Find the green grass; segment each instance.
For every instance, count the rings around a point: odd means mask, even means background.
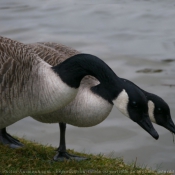
[[[90,160],[80,161],[79,162],[70,160],[70,161],[57,162],[53,161],[53,157],[56,153],[54,148],[50,146],[45,146],[35,143],[30,142],[23,139],[18,139],[25,144],[25,147],[18,149],[12,149],[6,146],[0,145],[0,175],[5,174],[11,174],[15,175],[22,174],[32,175],[36,174],[41,175],[46,174],[50,174],[54,175],[59,174],[81,174],[90,175],[99,174],[97,175],[104,174],[123,174],[125,175],[130,174],[134,175],[135,174],[140,174],[144,175],[148,174],[153,175],[159,174],[154,171],[144,168],[137,167],[137,162],[133,162],[132,164],[128,165],[124,163],[123,159],[119,158],[108,158],[101,155],[86,155],[88,154],[74,152],[73,150],[69,150],[69,154],[70,153],[90,158],[88,159]]]

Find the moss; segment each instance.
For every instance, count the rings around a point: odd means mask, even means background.
[[[6,146],[0,145],[0,174],[14,174],[12,175],[25,174],[30,175],[37,174],[41,175],[46,174],[50,174],[54,175],[59,174],[84,174],[88,175],[101,174],[126,174],[124,175],[130,174],[134,175],[135,174],[139,174],[145,175],[147,174],[152,175],[159,174],[155,171],[144,168],[141,168],[136,165],[136,161],[130,165],[125,164],[122,158],[108,158],[102,155],[94,155],[74,152],[73,150],[69,150],[70,153],[75,154],[81,156],[87,157],[90,159],[83,161],[79,161],[79,162],[71,160],[68,161],[58,162],[53,161],[53,157],[55,154],[55,148],[49,146],[45,146],[35,143],[30,142],[23,139],[18,139],[25,144],[25,147],[18,149],[11,149]]]

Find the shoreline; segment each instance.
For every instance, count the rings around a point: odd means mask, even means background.
[[[166,174],[172,174],[175,172],[161,171],[157,171],[149,169],[145,166],[146,167],[141,167],[137,166],[137,160],[130,164],[125,163],[122,158],[112,158],[106,157],[100,154],[100,155],[87,154],[75,152],[73,150],[69,150],[68,149],[69,153],[90,158],[87,160],[79,161],[69,160],[61,161],[63,162],[57,161],[58,162],[53,161],[53,157],[56,153],[55,148],[49,145],[45,146],[37,143],[25,140],[26,139],[16,138],[26,145],[22,148],[14,149],[9,148],[8,146],[0,145],[0,175],[7,174],[26,174],[30,175],[37,174],[68,174],[126,174],[124,175],[131,174],[140,174],[144,175],[149,174],[149,175]]]

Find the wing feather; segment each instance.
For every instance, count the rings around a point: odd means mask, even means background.
[[[51,42],[41,42],[39,43],[29,44],[33,49],[36,54],[42,59],[51,65],[54,66],[58,64],[59,64],[72,56],[79,54],[80,54],[80,52],[76,50],[71,48],[64,45]],[[89,75],[87,76],[85,76],[81,82],[81,86],[83,86],[83,88],[90,87],[88,86],[93,86],[99,83],[99,81],[95,78]]]

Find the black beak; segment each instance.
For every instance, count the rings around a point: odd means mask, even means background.
[[[175,134],[175,126],[171,118],[169,119],[164,123],[161,125],[170,131],[171,132]]]
[[[158,133],[157,132],[154,128],[148,116],[147,116],[145,117],[141,120],[142,121],[137,122],[142,128],[148,132],[151,136],[157,140],[159,137]]]

